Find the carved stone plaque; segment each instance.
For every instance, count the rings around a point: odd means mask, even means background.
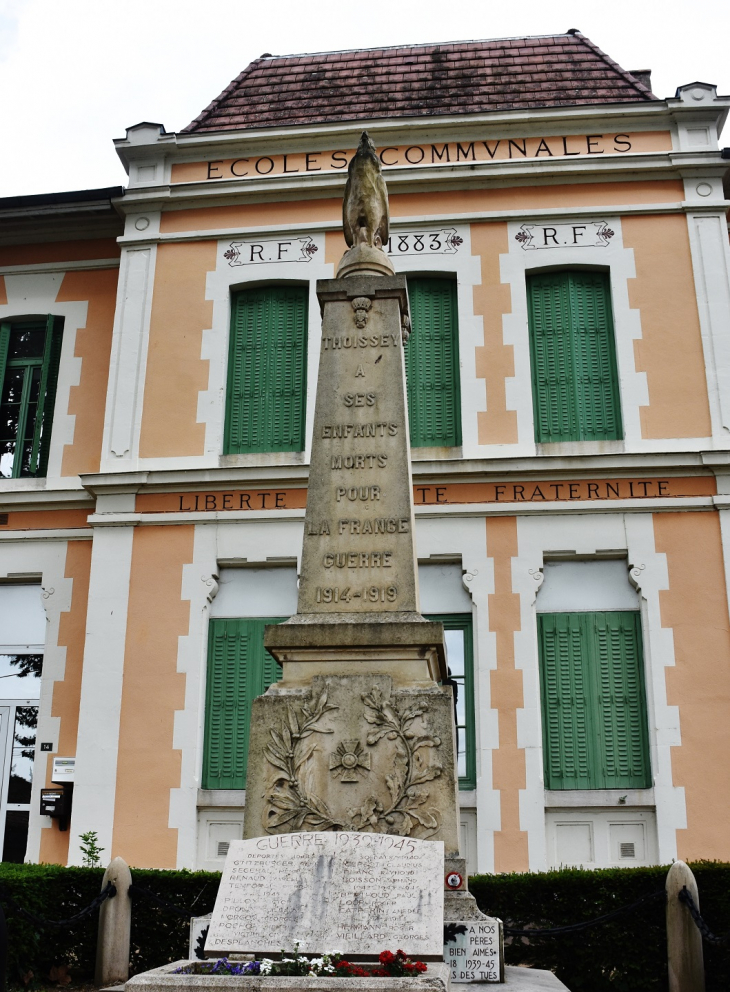
[[[296,941],[304,953],[340,951],[346,954],[374,955],[385,949],[401,949],[412,956],[441,956],[443,944],[443,843],[387,835],[346,832],[305,832],[231,841],[205,947],[207,956],[222,956],[231,953],[278,953],[281,949],[291,951]]]
[[[437,686],[404,690],[396,689],[390,676],[315,676],[308,693],[271,692],[253,701],[244,837],[252,837],[261,833],[280,834],[301,830],[352,831],[444,840],[448,857],[458,852],[457,787],[452,720],[453,701],[449,692]]]
[[[468,920],[461,922],[447,922],[444,926],[444,959],[451,972],[451,983],[468,984],[474,982],[501,982],[501,947],[502,939],[500,919],[486,917],[481,920]]]
[[[409,612],[418,610],[413,534],[413,517],[408,424],[405,393],[403,321],[407,315],[404,277],[354,277],[318,283],[319,299],[325,304],[309,480],[298,609],[298,614],[348,614]]]

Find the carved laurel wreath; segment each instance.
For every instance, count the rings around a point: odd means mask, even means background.
[[[409,835],[418,824],[430,835],[439,828],[439,814],[436,808],[426,806],[431,795],[422,785],[441,776],[444,767],[435,757],[424,758],[429,749],[439,748],[442,740],[429,732],[426,722],[422,719],[423,734],[414,729],[415,721],[427,712],[428,704],[420,702],[401,706],[392,704],[377,687],[361,697],[366,709],[364,718],[372,727],[367,736],[367,746],[373,747],[384,738],[395,742],[396,759],[392,771],[384,778],[391,800],[387,807],[374,796],[369,796],[362,806],[348,809],[346,818],[336,818],[324,801],[308,790],[303,781],[302,771],[318,749],[316,741],[307,740],[315,734],[326,734],[335,732],[318,724],[326,713],[339,708],[327,703],[326,688],[310,704],[288,705],[286,718],[278,731],[270,729],[271,741],[264,751],[267,761],[277,770],[268,799],[270,806],[266,827],[270,832],[285,825],[289,830],[349,830]]]
[[[326,713],[339,708],[328,704],[326,688],[311,704],[302,704],[297,715],[294,705],[287,706],[287,721],[282,724],[280,731],[270,730],[272,741],[264,750],[266,760],[278,770],[273,783],[274,790],[268,797],[271,807],[266,825],[270,829],[286,825],[292,830],[300,830],[304,827],[321,830],[342,829],[344,825],[336,823],[325,803],[312,794],[308,793],[300,779],[300,770],[305,763],[309,761],[317,748],[316,742],[305,743],[314,733],[329,734],[335,732],[316,725]]]

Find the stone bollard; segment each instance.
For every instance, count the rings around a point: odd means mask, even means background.
[[[132,881],[130,869],[122,857],[116,857],[111,862],[105,872],[102,882],[102,890],[109,881],[114,884],[117,891],[115,897],[105,900],[101,905],[99,919],[95,975],[95,984],[102,987],[112,984],[126,982],[129,976],[130,937],[131,925],[131,902],[129,891]]]
[[[705,992],[705,981],[703,957],[702,937],[686,905],[679,900],[679,894],[685,885],[699,911],[699,901],[697,883],[691,870],[682,860],[673,862],[666,879],[666,919],[668,954],[669,992]]]

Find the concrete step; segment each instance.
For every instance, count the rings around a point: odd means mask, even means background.
[[[505,987],[523,992],[569,992],[566,986],[550,971],[539,969],[505,966]],[[496,988],[501,987],[497,984]]]

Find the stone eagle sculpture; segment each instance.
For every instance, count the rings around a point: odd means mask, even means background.
[[[387,190],[374,144],[366,131],[363,131],[357,150],[348,167],[348,174],[343,203],[343,227],[346,242],[349,248],[361,244],[381,248],[389,239],[389,214]]]

